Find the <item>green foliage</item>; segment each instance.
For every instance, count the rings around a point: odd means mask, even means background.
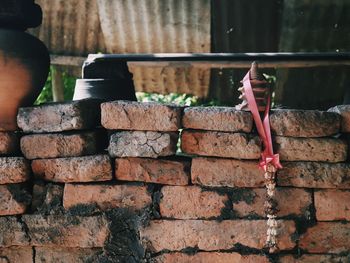
[[[34,104],[36,105],[51,102],[53,101],[52,84],[52,67],[51,67],[47,80],[43,89]],[[76,78],[69,75],[65,72],[63,74],[64,94],[64,101],[68,101],[72,100],[73,97]]]
[[[34,104],[36,105],[44,103],[53,101],[52,88],[52,84],[51,69],[50,71],[44,87],[42,91],[39,95]]]
[[[70,76],[65,72],[63,73],[64,87],[64,100],[67,101],[71,101],[73,98],[75,86],[76,81],[76,77]]]
[[[186,94],[180,94],[172,93],[165,95],[153,93],[137,92],[136,93],[136,94],[138,101],[143,102],[153,102],[168,103],[172,103],[177,105],[186,106],[191,106],[198,105],[199,101],[198,97]]]
[[[207,99],[202,99],[192,95],[186,94],[182,94],[172,93],[165,95],[155,93],[137,92],[136,91],[136,96],[139,102],[151,102],[170,103],[182,106],[224,106],[226,105],[217,100]]]

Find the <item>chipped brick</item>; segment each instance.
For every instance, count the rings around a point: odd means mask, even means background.
[[[348,148],[347,144],[344,140],[329,138],[296,138],[276,136],[275,141],[276,152],[280,153],[280,159],[284,161],[314,161],[335,162],[339,162],[346,161]]]
[[[243,161],[231,159],[215,158],[194,158],[192,160],[191,171],[192,183],[205,186],[218,187],[224,186],[231,187],[264,187],[264,180],[263,171],[258,168],[258,163],[255,161]]]
[[[189,181],[190,173],[190,161],[172,160],[157,159],[145,158],[117,158],[115,161],[116,177],[118,180],[129,181],[138,181],[150,183],[154,183],[170,185],[187,185]]]
[[[25,226],[15,217],[14,216],[10,216],[8,217],[0,217],[0,248],[16,246],[29,246],[29,240],[30,240],[25,230]]]
[[[252,136],[247,134],[239,133],[216,132],[190,131],[183,131],[181,135],[181,147],[182,151],[188,154],[206,156],[222,157],[242,159],[259,159],[261,155],[261,146],[259,138],[256,136]]]
[[[124,101],[105,102],[101,106],[101,122],[103,127],[112,130],[127,130],[150,131],[176,131],[180,128],[182,108],[178,106],[153,102],[144,103],[140,102]]]
[[[334,163],[312,162],[283,162],[283,169],[277,170],[277,179],[278,185],[283,186],[289,186],[311,188],[329,188],[350,189],[350,164],[346,163]]]
[[[117,132],[113,134],[110,139],[110,144],[108,149],[110,156],[115,157],[143,157],[156,158],[162,156],[170,156],[176,154],[176,146],[178,138],[178,133],[174,132],[168,133],[161,132],[143,131],[125,131],[121,132]]]
[[[128,208],[134,210],[139,210],[151,205],[152,201],[151,195],[147,192],[147,188],[144,186],[120,185],[89,185],[69,184],[65,184],[63,204],[66,209],[69,209],[79,205],[96,205],[99,209],[104,210],[115,208]]]
[[[184,109],[184,115],[182,120],[184,128],[202,130],[222,131],[227,132],[251,132],[253,125],[253,120],[252,116],[249,112],[243,111],[238,111],[231,107],[189,107]]]
[[[318,221],[326,221],[345,220],[350,221],[350,191],[345,191],[337,190],[331,189],[333,190],[324,190],[316,191],[314,195],[315,195],[315,199],[316,217]]]
[[[30,170],[30,165],[28,161],[22,157],[0,157],[0,184],[6,184],[19,183],[27,181],[30,177],[31,169]]]
[[[164,186],[161,191],[162,197],[160,204],[160,212],[163,217],[181,219],[190,219],[205,218],[218,217],[221,215],[221,211],[225,206],[225,202],[229,201],[227,195],[220,195],[216,192],[203,190],[199,187],[195,186]]]
[[[234,263],[232,262],[250,263],[256,262],[263,263],[268,263],[269,261],[266,256],[258,255],[241,255],[238,253],[232,252],[234,253],[212,252],[199,252],[193,255],[189,255],[184,253],[169,253],[158,256],[154,259],[155,263],[179,263],[177,262],[186,263]]]
[[[350,105],[339,105],[327,110],[330,112],[332,112],[337,113],[341,115],[341,131],[344,133],[350,133]]]
[[[23,214],[26,210],[31,201],[31,197],[27,190],[21,185],[19,184],[12,184],[8,185],[0,185],[0,216],[8,215],[12,215]]]
[[[87,155],[96,154],[99,149],[98,145],[100,144],[97,134],[93,132],[80,132],[82,133],[68,134],[39,134],[23,136],[21,139],[21,148],[22,152],[27,159],[47,158],[68,157],[74,157]]]
[[[19,152],[19,139],[17,134],[13,132],[0,132],[0,155],[11,155],[15,154]]]
[[[215,221],[193,220],[157,220],[151,221],[149,225],[140,230],[141,239],[148,249],[154,252],[159,252],[163,250],[178,251],[187,248],[197,248],[204,251],[231,249],[238,243],[246,247],[261,249],[264,247],[266,238],[266,220],[226,220],[219,222]],[[293,221],[279,221],[279,246],[280,250],[291,249],[296,245],[291,237],[295,231],[295,226]]]
[[[278,135],[284,136],[295,137],[323,137],[332,135],[337,134],[340,130],[340,115],[335,113],[322,111],[312,110],[298,110],[281,109],[277,110],[274,110],[270,116],[270,120],[271,128],[272,132]]]
[[[94,128],[100,124],[100,102],[97,100],[89,100],[72,101],[70,102],[46,104],[32,107],[20,108],[18,112],[17,121],[18,126],[25,132],[32,133],[55,132],[74,130],[82,130]]]
[[[24,215],[22,219],[28,227],[28,232],[31,241],[31,245],[43,247],[71,247],[88,248],[103,247],[109,236],[109,232],[107,219],[103,216],[97,216],[83,217],[63,215],[59,216],[55,215],[46,216],[38,215]]]
[[[55,182],[82,182],[103,181],[112,180],[112,169],[109,157],[106,155],[92,155],[94,156],[74,157],[68,158],[46,159],[40,159],[32,161],[32,169],[35,176],[37,178]]]
[[[331,253],[335,254],[337,253],[348,252],[350,249],[350,223],[345,224],[340,222],[318,222],[317,225],[307,229],[307,232],[300,237],[299,246],[310,253]]]

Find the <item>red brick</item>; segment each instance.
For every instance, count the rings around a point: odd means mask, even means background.
[[[342,140],[338,139],[330,138],[296,138],[276,136],[275,139],[275,146],[276,152],[280,153],[280,159],[284,161],[312,161],[335,162],[339,162],[346,161],[347,157],[347,153],[348,147],[346,142]]]
[[[335,113],[322,111],[312,110],[300,110],[281,109],[277,110],[274,110],[270,116],[270,120],[271,128],[272,132],[278,135],[286,136],[291,137],[323,137],[332,135],[337,134],[340,130],[340,115]]]
[[[187,185],[189,181],[190,173],[190,161],[175,160],[171,160],[144,158],[120,158],[115,160],[116,177],[118,180],[129,181],[137,181],[170,185]]]
[[[350,133],[350,105],[338,105],[328,110],[328,111],[337,113],[341,115],[341,131],[344,133]]]
[[[350,164],[346,163],[337,163],[333,164],[329,163],[313,162],[283,162],[283,169],[278,170],[277,177],[278,185],[283,186],[289,186],[311,188],[329,188],[350,189]]]
[[[306,233],[301,236],[299,244],[300,248],[301,248],[311,253],[337,253],[348,252],[350,249],[350,224],[346,224],[339,222],[318,222],[316,225],[308,229]]]
[[[32,107],[20,108],[18,112],[17,121],[19,128],[26,132],[38,133],[49,132],[58,132],[72,130],[84,130],[96,127],[100,122],[100,103],[96,100],[84,100],[61,103],[48,104]]]
[[[174,132],[164,133],[165,132],[139,131],[124,131],[122,132],[117,132],[113,134],[110,139],[110,144],[108,148],[109,154],[113,157],[142,157],[157,158],[161,156],[168,156],[175,155],[176,151],[176,147],[178,139],[178,133]]]
[[[251,132],[253,125],[253,119],[251,113],[244,111],[238,111],[231,107],[189,107],[184,109],[184,115],[182,121],[184,128],[203,130],[223,131],[230,132]]]
[[[148,249],[154,252],[158,252],[163,250],[178,251],[186,248],[197,247],[199,250],[208,251],[228,249],[232,249],[235,244],[239,243],[244,246],[260,249],[264,247],[266,238],[266,220],[225,220],[220,222],[214,221],[192,220],[157,220],[151,221],[148,226],[140,230],[141,241],[146,245]],[[291,249],[295,246],[294,240],[293,242],[291,236],[295,231],[295,226],[293,221],[284,221],[279,223],[280,227],[279,232],[279,246],[280,250]]]
[[[33,195],[31,207],[31,211],[35,213],[39,212],[43,214],[50,213],[48,214],[62,213],[62,204],[64,187],[63,185],[48,183],[46,184],[41,181],[34,183],[33,190]]]
[[[314,195],[315,195],[315,199],[316,217],[318,221],[327,221],[342,220],[346,220],[350,221],[350,191],[330,190],[323,190],[321,191],[316,191]]]
[[[31,201],[31,196],[23,186],[16,184],[12,184],[10,185],[0,185],[0,216],[8,215],[12,215],[23,214],[26,210]]]
[[[261,147],[259,138],[255,136],[254,137],[250,135],[241,133],[214,132],[210,131],[205,132],[199,131],[183,131],[181,137],[181,147],[182,151],[188,154],[207,156],[222,157],[242,159],[259,159],[261,155]]]
[[[193,158],[192,161],[191,172],[192,182],[195,184],[207,186],[214,186],[221,187],[219,186],[238,187],[264,187],[264,178],[263,171],[258,168],[258,162],[254,161],[243,161],[230,159],[208,158]]]
[[[55,182],[82,182],[103,181],[112,180],[112,169],[109,157],[106,155],[93,155],[95,156],[75,157],[68,158],[46,159],[36,160],[32,161],[32,169],[35,176],[37,178]]]
[[[147,192],[147,188],[144,186],[120,185],[89,185],[69,184],[65,184],[63,204],[66,209],[73,208],[78,205],[96,205],[99,209],[104,210],[115,208],[129,208],[133,210],[139,210],[151,205],[152,201],[151,195]]]
[[[6,248],[0,249],[0,262],[3,263],[33,263],[33,249],[30,247],[8,247],[10,248]]]
[[[128,130],[151,131],[177,131],[181,126],[181,117],[182,107],[174,105],[151,102],[146,103],[126,101],[115,101],[111,102],[108,102],[101,104],[101,122],[103,127],[112,130]]]
[[[287,188],[277,188],[276,193],[275,199],[278,205],[278,210],[277,216],[281,217],[293,215],[296,216],[303,216],[307,219],[310,215],[310,211],[309,209],[312,204],[312,197],[311,193],[304,190],[305,189]],[[263,189],[240,189],[234,192],[232,197],[233,203],[233,209],[236,215],[240,217],[255,216],[265,217],[264,206],[266,199],[266,189],[262,188]]]
[[[19,152],[19,140],[17,134],[13,132],[0,132],[0,155],[12,155],[18,152]]]
[[[25,229],[24,225],[17,218],[13,216],[5,217],[1,217],[0,215],[0,248],[16,246],[29,246],[29,240],[30,240],[27,234],[24,229]]]
[[[218,217],[221,215],[221,211],[225,206],[225,202],[229,201],[227,195],[220,195],[216,192],[203,190],[199,187],[195,186],[164,186],[161,191],[162,197],[160,204],[160,212],[163,217],[171,218],[184,219],[190,219],[205,218]]]
[[[21,218],[28,228],[28,233],[31,241],[31,245],[43,247],[73,247],[86,248],[103,247],[109,236],[108,221],[104,216],[96,216],[84,217],[63,215],[57,216],[25,215]]]
[[[265,256],[257,255],[241,255],[235,252],[231,253],[213,252],[199,252],[193,255],[190,255],[182,253],[175,253],[163,254],[159,256],[154,259],[155,263],[202,263],[254,263],[268,263],[269,261]]]
[[[101,249],[94,249],[86,248],[88,249],[74,248],[56,248],[40,247],[36,247],[35,250],[36,251],[35,258],[35,262],[56,263],[80,263],[93,262],[93,257],[97,254],[101,252]]]
[[[27,181],[30,177],[31,169],[30,170],[30,165],[28,161],[22,157],[0,157],[0,184],[6,184],[19,183]]]
[[[97,134],[93,132],[81,132],[83,133],[71,134],[40,134],[23,136],[21,139],[21,148],[22,152],[27,159],[47,158],[68,157],[81,156],[85,155],[96,154],[98,150]]]
[[[348,263],[349,261],[349,257],[347,256],[327,255],[304,255],[300,257],[296,257],[291,255],[286,255],[288,256],[282,256],[279,261],[281,263]]]

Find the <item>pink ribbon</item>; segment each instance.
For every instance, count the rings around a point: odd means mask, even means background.
[[[248,103],[248,107],[251,112],[253,116],[254,121],[256,125],[259,136],[262,141],[264,146],[264,150],[262,154],[262,160],[258,166],[266,172],[268,164],[271,164],[277,169],[283,168],[279,160],[279,154],[273,154],[273,147],[271,133],[269,118],[270,104],[270,96],[268,96],[268,101],[264,113],[263,120],[261,120],[257,105],[253,91],[250,79],[250,70],[243,79],[243,86],[245,94],[246,99]]]

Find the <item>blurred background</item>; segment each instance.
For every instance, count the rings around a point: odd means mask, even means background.
[[[44,41],[53,57],[50,75],[45,87],[36,103],[54,101],[71,100],[76,78],[80,78],[82,61],[90,53],[172,53],[227,52],[231,53],[252,52],[343,52],[350,51],[350,12],[350,0],[249,0],[68,0],[35,0],[42,7],[44,14],[43,25],[29,32]],[[238,103],[238,95],[237,88],[247,69],[228,69],[168,68],[157,67],[151,68],[133,67],[128,69],[134,74],[134,81],[139,101],[155,100],[190,105],[202,104],[209,105],[234,105]],[[350,68],[345,66],[331,66],[314,68],[294,69],[263,69],[275,86],[274,102],[275,106],[287,108],[316,109],[326,109],[337,104],[342,104],[345,91],[350,89]]]

